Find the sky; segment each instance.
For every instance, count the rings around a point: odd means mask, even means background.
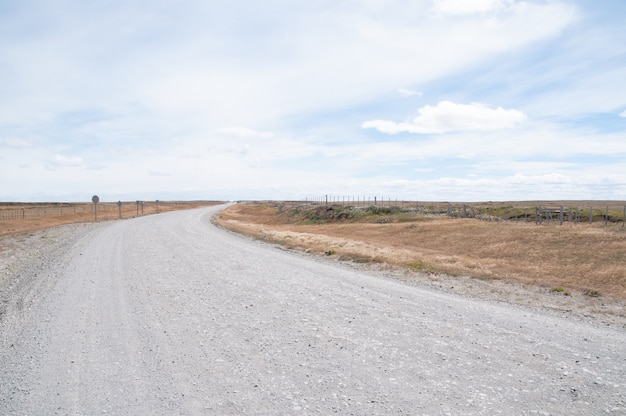
[[[488,201],[574,199],[626,200],[626,3],[622,0],[228,0],[94,0],[0,0],[0,201],[88,201],[97,194],[101,201],[210,199],[215,200],[350,198],[385,198],[424,201]]]

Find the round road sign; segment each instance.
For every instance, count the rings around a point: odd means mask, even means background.
[[[99,197],[96,195],[95,194],[92,198],[92,202],[95,204],[97,204],[99,201]]]

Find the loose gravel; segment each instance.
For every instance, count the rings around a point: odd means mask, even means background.
[[[623,328],[567,319],[530,308],[497,303],[410,285],[371,272],[323,262],[240,237],[214,227],[209,220],[219,208],[174,212],[115,222],[67,226],[0,241],[0,415],[62,414],[173,415],[283,414],[426,415],[454,414],[477,415],[565,415],[626,414],[626,332]]]

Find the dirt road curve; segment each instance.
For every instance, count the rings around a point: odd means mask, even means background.
[[[569,321],[532,311],[425,290],[381,277],[319,262],[219,230],[209,223],[214,208],[182,211],[91,226],[55,240],[25,265],[12,264],[1,276],[12,297],[4,300],[0,326],[0,415],[189,415],[292,414],[419,415],[626,414],[626,332],[622,329]],[[45,265],[34,267],[39,258]]]

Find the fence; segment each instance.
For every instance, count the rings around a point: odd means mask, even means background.
[[[428,215],[437,215],[460,218],[473,218],[487,221],[514,222],[533,222],[537,224],[550,224],[557,223],[561,225],[565,223],[576,224],[583,224],[604,223],[604,225],[619,224],[624,227],[626,223],[626,205],[621,205],[621,201],[594,207],[594,205],[569,207],[562,205],[554,206],[525,206],[523,202],[512,205],[508,203],[479,203],[475,204],[465,203],[407,201],[389,198],[330,196],[307,198],[303,202],[307,204],[343,205],[357,208],[364,207],[383,207]]]
[[[110,202],[93,204],[91,203],[34,203],[30,204],[12,203],[0,204],[0,222],[4,221],[25,220],[49,217],[84,216],[101,217],[106,218],[138,215],[157,212],[161,210],[170,210],[181,206],[202,205],[207,201],[174,202],[170,201],[129,201],[123,202]]]

